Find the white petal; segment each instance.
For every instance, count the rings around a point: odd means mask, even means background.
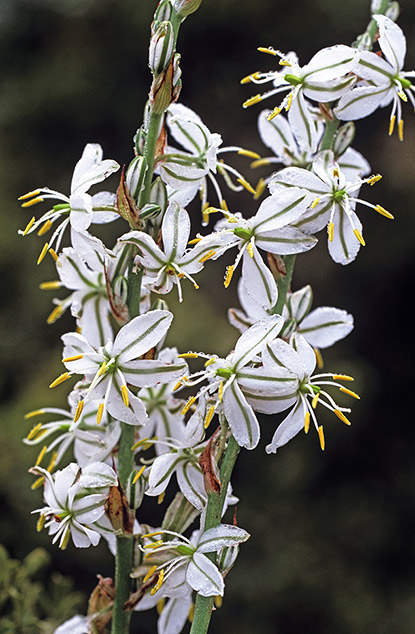
[[[299,91],[297,97],[293,101],[288,113],[288,119],[292,130],[299,144],[305,151],[312,152],[316,151],[317,145],[319,138],[319,133],[314,119],[309,109],[308,104],[303,95],[303,91]]]
[[[379,39],[378,41],[383,53],[397,73],[402,68],[406,52],[406,39],[400,27],[390,19],[383,15],[377,14],[373,16],[379,27]]]
[[[192,602],[192,597],[190,592],[180,598],[172,598],[167,601],[158,620],[157,629],[158,634],[180,634],[186,623],[189,612]]]
[[[245,249],[243,257],[242,278],[248,294],[255,298],[256,302],[266,309],[270,309],[276,304],[278,293],[274,278],[270,270],[264,263],[256,248],[253,248],[253,257],[251,257]]]
[[[277,315],[271,315],[258,322],[241,335],[236,344],[233,359],[235,369],[240,369],[265,347],[268,342],[275,339],[278,335],[283,325],[283,320],[281,316]]]
[[[186,580],[194,590],[203,596],[212,596],[223,595],[224,589],[224,584],[222,576],[215,564],[208,559],[204,554],[195,552],[191,560],[188,565],[186,573]]]
[[[341,98],[338,105],[334,110],[335,115],[342,120],[356,120],[367,116],[376,110],[385,99],[392,100],[395,90],[390,90],[389,86],[366,86],[364,87],[357,87],[352,90]]]
[[[179,464],[183,460],[183,456],[177,452],[175,453],[165,453],[155,459],[150,470],[149,483],[149,487],[145,494],[151,496],[157,496],[165,490],[169,482],[171,477],[176,470]]]
[[[224,411],[232,432],[236,440],[239,445],[248,449],[254,449],[259,442],[260,434],[260,430],[259,425],[253,410],[246,400],[236,381],[234,381],[224,390],[223,401]]]
[[[92,199],[88,194],[82,193],[83,194],[77,193],[71,195],[70,200],[70,208],[71,206],[70,217],[71,227],[77,232],[85,231],[91,225],[93,211],[92,210]]]
[[[301,400],[299,399],[294,407],[288,415],[282,422],[277,429],[270,444],[266,448],[266,453],[276,453],[277,449],[288,442],[298,433],[304,428],[305,420],[305,414],[304,407]]]
[[[264,144],[272,150],[279,159],[283,162],[286,157],[285,148],[289,149],[295,156],[298,152],[298,148],[290,126],[287,120],[281,115],[274,118],[270,121],[266,118],[271,114],[271,110],[263,110],[258,117],[258,129],[260,137]]]
[[[325,348],[330,346],[350,333],[353,328],[353,317],[345,311],[336,308],[326,307],[320,307],[311,312],[302,322],[298,330],[307,340],[313,346],[320,348]]]
[[[318,80],[325,81],[337,78],[350,72],[355,66],[358,54],[357,49],[342,45],[337,45],[325,48],[317,52],[303,69],[302,76],[310,80]]]
[[[162,228],[163,245],[166,255],[170,262],[175,261],[183,255],[188,243],[190,231],[190,220],[188,212],[175,201],[169,204],[163,219]]]
[[[219,526],[206,530],[202,535],[198,543],[197,551],[202,553],[218,551],[226,547],[231,547],[244,542],[248,540],[250,536],[248,532],[234,525],[220,524]]]
[[[339,206],[334,216],[334,220],[333,241],[328,240],[328,249],[331,256],[334,261],[343,265],[351,263],[357,256],[361,245],[353,231],[353,227],[348,217],[343,208]],[[355,212],[351,212],[351,217],[355,228],[362,233],[362,225]]]
[[[159,341],[164,337],[172,322],[173,316],[170,312],[162,310],[154,310],[142,315],[138,316],[133,319],[127,324],[121,328],[114,342],[113,354],[118,356],[118,360],[119,364],[124,364],[133,359],[137,359],[144,354],[150,349],[156,346]]]

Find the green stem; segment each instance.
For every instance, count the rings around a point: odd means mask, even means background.
[[[159,133],[161,119],[162,121],[163,114],[154,113],[152,110],[149,116],[149,123],[144,151],[147,166],[147,170],[144,181],[143,189],[141,192],[138,203],[139,208],[142,208],[145,204],[149,202],[151,185],[153,176],[156,145]]]
[[[290,287],[295,263],[296,255],[287,255],[284,259],[286,270],[286,274],[283,278],[282,276],[277,283],[278,289],[278,298],[277,302],[273,308],[270,314],[277,314],[281,315],[284,306],[286,301],[286,297]]]
[[[372,19],[369,24],[367,28],[366,32],[369,36],[371,38],[372,46],[377,32],[378,26],[375,20],[373,19]],[[377,14],[385,14],[386,11],[390,2],[390,0],[382,0],[382,1],[379,8],[377,12]]]

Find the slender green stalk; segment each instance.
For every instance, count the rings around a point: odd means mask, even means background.
[[[160,128],[160,123],[162,119],[163,115],[151,111],[149,118],[149,123],[144,151],[144,155],[147,162],[147,170],[142,191],[139,198],[138,205],[140,209],[149,201],[150,190],[152,181],[154,168],[155,150]]]
[[[378,27],[376,22],[373,18],[369,24],[367,29],[366,32],[369,36],[373,45],[374,40],[377,32]],[[382,0],[382,1],[379,8],[377,12],[379,14],[385,14],[386,11],[390,2],[390,0]]]
[[[288,255],[284,257],[284,261],[286,269],[286,275],[280,278],[277,283],[278,289],[278,298],[277,302],[271,311],[271,314],[281,314],[286,301],[286,297],[291,284],[292,277],[296,258],[296,255]]]

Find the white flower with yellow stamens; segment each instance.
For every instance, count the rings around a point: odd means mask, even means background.
[[[69,196],[48,188],[39,188],[20,197],[23,207],[28,207],[49,199],[61,201],[39,219],[32,218],[25,229],[19,233],[26,235],[37,230],[40,236],[46,234],[57,220],[62,220],[50,239],[46,244],[37,263],[39,263],[49,249],[59,250],[60,244],[66,227],[70,224],[73,231],[80,232],[87,230],[92,222],[109,222],[119,217],[115,207],[115,196],[107,192],[102,192],[92,196],[87,193],[91,186],[104,180],[111,174],[119,169],[119,165],[116,161],[109,159],[103,160],[103,150],[99,144],[86,144],[82,156],[75,167],[71,184],[71,192]]]
[[[67,375],[77,374],[86,375],[83,383],[87,385],[82,403],[86,400],[100,400],[97,415],[97,422],[100,423],[105,410],[117,420],[134,425],[142,425],[148,420],[144,404],[141,399],[133,394],[128,385],[139,387],[150,387],[160,383],[168,383],[176,380],[185,373],[187,365],[182,361],[167,363],[157,359],[144,359],[143,356],[151,349],[155,347],[166,334],[173,317],[168,311],[154,310],[135,318],[121,328],[114,341],[108,341],[105,346],[98,349],[91,346],[85,338],[77,333],[69,333],[62,336],[64,344],[63,361],[68,370]],[[76,418],[83,410],[78,403]]]
[[[353,261],[359,252],[360,246],[365,244],[362,232],[362,225],[354,210],[357,203],[363,204],[390,219],[394,217],[380,205],[374,205],[357,197],[361,185],[366,183],[372,185],[382,177],[377,175],[366,178],[357,178],[349,182],[346,175],[342,172],[330,149],[319,153],[313,163],[312,171],[294,167],[286,168],[274,174],[271,179],[269,185],[270,190],[274,195],[286,189],[302,187],[315,198],[304,215],[295,225],[303,231],[309,233],[315,233],[327,226],[328,234],[328,246],[329,252],[334,261],[345,265]]]
[[[392,109],[390,117],[389,134],[392,135],[397,120],[399,138],[403,141],[403,123],[401,103],[409,100],[415,110],[415,99],[413,94],[415,87],[408,78],[415,77],[415,71],[404,72],[402,69],[406,52],[406,41],[402,30],[389,17],[374,14],[373,18],[377,23],[379,30],[378,42],[384,58],[370,51],[363,51],[354,72],[364,81],[359,82],[351,91],[342,97],[334,111],[338,118],[344,120],[354,120],[368,116],[379,107],[384,107],[392,103]]]

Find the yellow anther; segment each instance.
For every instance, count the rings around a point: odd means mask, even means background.
[[[246,179],[242,178],[238,178],[237,181],[239,183],[243,186],[246,190],[255,195],[256,191],[255,190]]]
[[[222,209],[211,206],[207,206],[203,211],[204,214],[209,215],[213,213],[218,213],[222,211],[220,210]]]
[[[333,374],[333,379],[336,380],[350,381],[354,381],[354,378],[348,375],[340,374]]]
[[[340,174],[339,175],[339,170],[337,167],[333,169],[333,175],[335,178],[339,178]]]
[[[247,150],[242,148],[238,150],[238,154],[241,155],[252,158],[257,159],[261,158],[259,157],[261,156],[257,153],[253,151]]]
[[[182,353],[178,355],[177,354],[177,358],[198,358],[199,356],[199,354],[194,352],[189,352],[187,353]]]
[[[389,131],[389,135],[390,137],[393,133],[396,120],[396,115],[393,115],[390,120]]]
[[[238,219],[234,216],[230,216],[227,218],[227,222],[230,223],[237,223],[238,221]]]
[[[318,368],[321,369],[324,367],[324,363],[322,355],[319,349],[318,348],[314,348],[314,351],[316,358]]]
[[[33,216],[28,223],[23,231],[22,235],[25,236],[29,232],[33,225],[35,221],[35,217]]]
[[[356,393],[355,392],[344,387],[340,387],[339,390],[344,393],[356,399],[360,400],[360,396]]]
[[[196,401],[196,396],[191,396],[193,397],[190,397],[185,405],[182,410],[181,414],[184,415],[185,415]]]
[[[366,245],[365,241],[361,233],[358,229],[353,229],[353,232],[361,245],[364,246]]]
[[[62,363],[70,362],[75,361],[82,359],[84,355],[82,354],[72,356],[62,359]]]
[[[28,200],[21,205],[22,207],[26,208],[34,205],[44,201],[44,200],[42,197],[38,196],[38,197]]]
[[[59,304],[52,310],[47,319],[47,324],[51,325],[52,324],[56,322],[61,316],[65,310],[62,304]]]
[[[247,251],[250,257],[253,258],[254,256],[253,246],[251,242],[249,242],[246,246]]]
[[[98,407],[96,420],[98,425],[100,424],[102,419],[104,408],[104,403],[100,403]]]
[[[149,441],[149,437],[144,437],[132,445],[131,450],[133,451],[137,449],[148,442]]]
[[[58,453],[56,452],[55,451],[52,455],[51,459],[47,468],[47,471],[50,472],[52,471],[55,465],[57,459]]]
[[[82,400],[80,400],[77,405],[74,417],[74,419],[73,419],[75,423],[79,420],[83,410],[84,406],[84,401]]]
[[[67,548],[70,538],[71,533],[70,532],[69,527],[66,531],[65,535],[61,544],[60,545],[61,550],[65,550]]]
[[[148,580],[154,573],[157,569],[157,565],[153,565],[155,566],[150,567],[143,579],[143,584],[147,582]]]
[[[220,608],[222,605],[222,596],[220,595],[216,595],[214,598],[214,603],[216,608]]]
[[[316,409],[318,401],[320,394],[321,393],[316,393],[312,400],[312,405],[313,409]]]
[[[261,94],[256,94],[258,95],[255,95],[246,100],[242,105],[244,107],[248,107],[255,104],[259,103],[262,99],[262,98]]]
[[[108,366],[108,364],[104,361],[100,367],[99,371],[98,372],[98,376],[102,376],[106,371]]]
[[[226,273],[224,283],[225,288],[228,288],[231,282],[234,270],[234,266],[233,265],[229,265],[226,270]]]
[[[164,571],[165,570],[161,569],[159,575],[157,583],[155,585],[150,592],[150,595],[153,596],[160,588],[163,582],[164,578]]]
[[[324,452],[325,446],[325,441],[323,427],[321,424],[318,428],[318,432],[321,450],[323,450]]]
[[[38,519],[36,528],[37,532],[41,532],[41,531],[43,528],[46,520],[46,516],[42,514],[41,514]]]
[[[404,122],[402,118],[398,123],[398,136],[400,141],[403,141],[404,136],[403,135]]]
[[[48,251],[49,245],[48,243],[45,243],[39,256],[37,261],[37,265],[39,265],[41,263]]]
[[[398,93],[397,93],[400,98],[405,102],[409,101],[408,100],[408,98],[404,91],[398,91]]]
[[[204,366],[207,367],[213,364],[217,361],[217,359],[216,357],[212,357],[205,362]]]
[[[261,196],[264,191],[266,187],[266,182],[264,178],[260,178],[257,184],[255,193],[254,198],[256,201]]]
[[[209,406],[207,414],[205,418],[204,424],[204,428],[207,429],[214,415],[215,411],[215,407],[216,406],[212,405],[210,406]]]
[[[310,424],[310,413],[308,410],[305,415],[304,426],[304,430],[306,434],[309,432]]]
[[[291,91],[288,96],[286,105],[285,106],[285,110],[288,112],[292,104],[293,97],[293,93]]]
[[[124,407],[129,407],[129,398],[128,389],[126,385],[122,385],[120,389],[121,389],[121,393],[124,405],[126,406]]]
[[[255,169],[259,167],[267,166],[271,164],[271,161],[267,158],[260,158],[257,160],[253,161],[250,165],[251,168]]]
[[[223,381],[221,381],[218,390],[218,397],[220,402],[222,402],[223,396]]]
[[[35,463],[35,466],[39,466],[42,461],[45,454],[47,450],[47,445],[44,445],[39,453]]]
[[[311,204],[310,206],[312,210],[313,209],[318,205],[320,201],[320,197],[317,197]]]
[[[382,176],[381,174],[377,174],[367,179],[367,183],[372,186],[382,178]]]
[[[37,189],[29,192],[19,197],[18,200],[26,200],[33,197],[33,196],[37,196],[39,195],[41,190],[39,189]]]
[[[214,250],[210,250],[203,256],[199,260],[200,263],[204,263],[206,261],[210,259],[216,255],[216,251]]]
[[[133,486],[136,483],[144,472],[146,467],[146,465],[143,465],[135,475],[132,481]]]
[[[155,532],[148,533],[141,535],[142,540],[143,539],[150,538],[154,536],[161,535],[165,532],[161,530],[157,530],[159,531],[153,531]]]
[[[277,55],[277,52],[271,47],[259,47],[256,49],[260,52],[266,53],[275,56]]]
[[[190,607],[189,610],[188,615],[187,617],[190,623],[192,623],[194,618],[195,606],[196,605],[192,602]]]
[[[57,386],[65,381],[70,378],[71,374],[68,372],[64,372],[53,381],[49,386],[49,388],[53,388]]]
[[[279,107],[275,107],[271,113],[267,116],[267,121],[272,121],[275,117],[279,115],[281,111],[281,108]]]
[[[251,82],[260,78],[261,73],[259,71],[255,71],[255,72],[248,75],[241,79],[240,82],[242,84],[246,84]]]
[[[34,417],[38,415],[41,415],[45,413],[45,410],[41,409],[37,409],[39,410],[35,410],[31,411],[24,415],[24,418],[27,419]]]
[[[343,422],[350,427],[351,423],[345,415],[340,410],[336,409],[335,408],[334,412],[337,417]]]
[[[163,493],[160,493],[157,499],[158,506],[159,504],[160,506],[163,502],[165,497],[165,491],[161,492]]]
[[[200,242],[201,240],[201,238],[197,238],[190,240],[188,243],[188,245],[194,245]]]
[[[40,476],[31,486],[31,489],[34,490],[38,488],[44,483],[45,478],[44,476]]]
[[[42,236],[46,234],[50,229],[53,225],[53,223],[49,220],[47,220],[39,230],[37,234],[38,236]]]
[[[161,615],[166,603],[166,599],[164,596],[163,598],[159,600],[156,604],[156,608],[158,616],[160,616]]]
[[[182,386],[187,380],[187,376],[183,376],[178,382],[173,389],[173,391],[175,391],[182,387]]]
[[[34,426],[28,434],[27,436],[27,440],[32,440],[42,428],[42,423],[38,423],[38,424]]]
[[[287,66],[291,67],[292,65],[292,64],[289,60],[283,59],[282,58],[279,62],[279,65],[283,66]]]
[[[54,281],[44,282],[39,285],[40,290],[53,290],[57,289],[61,287],[61,283],[58,279]]]
[[[58,256],[54,250],[53,249],[49,249],[49,254],[51,255],[55,262],[59,261],[58,260]]]
[[[388,211],[385,208],[378,204],[374,207],[377,212],[389,219],[394,219],[394,216]]]
[[[328,238],[331,243],[333,241],[334,233],[334,223],[330,222],[329,221],[328,228]]]
[[[158,540],[148,544],[144,545],[143,547],[144,549],[153,550],[157,549],[164,544],[164,541],[162,540]]]
[[[222,199],[221,204],[221,209],[225,211],[229,211],[228,206],[225,199]]]

